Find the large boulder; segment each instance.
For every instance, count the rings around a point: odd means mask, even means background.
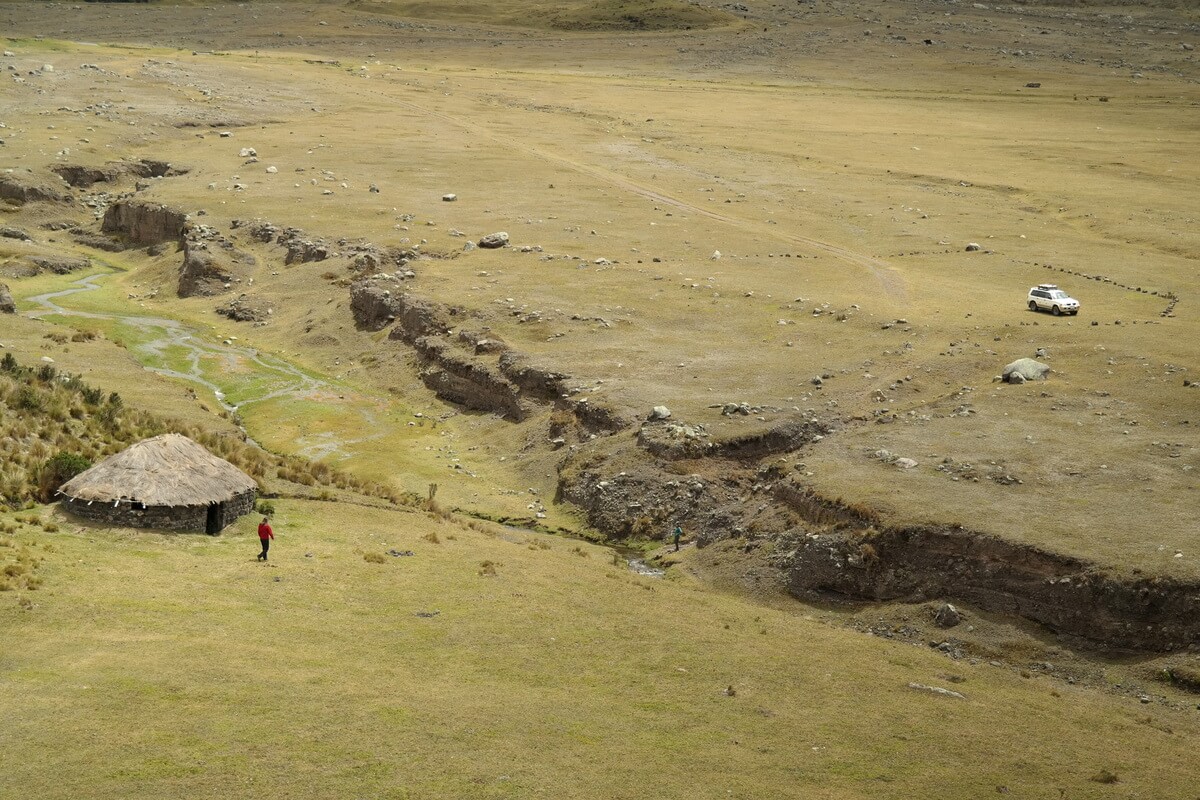
[[[1045,379],[1050,370],[1048,365],[1031,358],[1023,358],[1006,365],[1001,375],[1005,381],[1011,383],[1022,383],[1026,381],[1041,380]]]
[[[12,314],[16,314],[16,307],[13,299],[6,284],[0,283],[0,313]]]
[[[497,249],[506,246],[509,242],[509,234],[506,232],[497,232],[481,237],[477,243],[480,248],[491,249]]]

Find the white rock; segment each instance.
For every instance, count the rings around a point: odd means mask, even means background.
[[[269,174],[275,174],[278,172],[278,168],[274,166],[268,166],[265,171]]]
[[[723,256],[719,250],[714,250],[711,256],[711,260],[718,260]]]
[[[897,459],[893,462],[898,468],[905,469],[910,469],[915,468],[919,463],[910,458],[903,457]]]
[[[41,71],[47,73],[55,71],[53,65],[49,64],[45,64],[41,67]]]
[[[244,158],[257,156],[256,148],[249,147],[242,148],[239,152],[239,156]]]
[[[442,200],[445,202],[453,202],[458,199],[456,194],[451,193],[447,193],[442,196]]]
[[[671,418],[672,413],[668,407],[659,405],[653,408],[649,416],[649,420],[659,420]]]

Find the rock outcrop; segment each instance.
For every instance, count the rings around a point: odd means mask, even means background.
[[[7,275],[20,278],[31,277],[47,272],[64,275],[77,270],[84,269],[90,266],[90,261],[85,258],[76,258],[56,256],[35,256],[31,255],[5,265],[3,272]]]
[[[7,285],[0,282],[0,313],[11,314],[16,314],[16,306]]]
[[[356,325],[363,330],[372,331],[381,330],[393,322],[401,311],[403,304],[400,280],[390,275],[375,275],[356,281],[350,286],[350,297],[351,309]]]
[[[185,241],[183,262],[180,269],[177,293],[179,297],[208,296],[219,294],[227,290],[234,277],[228,265],[210,251],[207,242],[190,240]]]
[[[41,201],[73,203],[74,199],[69,193],[51,185],[36,181],[33,176],[14,173],[0,175],[0,199],[16,203],[24,203]]]
[[[188,219],[185,212],[161,204],[125,199],[111,204],[105,212],[101,227],[102,232],[119,235],[125,242],[135,245],[151,245],[167,242],[177,242],[182,246]]]

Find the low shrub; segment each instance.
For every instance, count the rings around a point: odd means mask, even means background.
[[[370,563],[381,564],[386,563],[387,558],[384,554],[376,552],[368,552],[363,554],[364,561]]]

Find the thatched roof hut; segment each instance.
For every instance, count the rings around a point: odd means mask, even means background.
[[[257,487],[255,481],[232,464],[213,455],[201,445],[180,434],[165,434],[138,443],[88,469],[63,485],[58,491],[64,498],[64,508],[73,514],[117,525],[199,531],[215,534],[241,515],[253,510]]]

